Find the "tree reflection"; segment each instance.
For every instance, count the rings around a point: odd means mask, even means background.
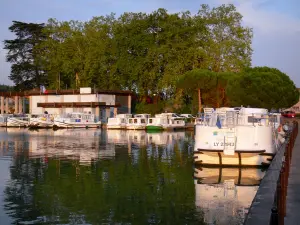
[[[114,158],[95,161],[88,166],[81,165],[78,160],[41,157],[34,159],[22,154],[16,155],[10,170],[11,179],[5,190],[5,210],[14,219],[14,223],[26,222],[53,224],[57,223],[82,224],[113,224],[117,223],[124,224],[203,224],[202,216],[195,208],[195,190],[192,175],[193,170],[192,155],[188,153],[188,141],[181,141],[181,143],[175,143],[174,147],[150,145],[144,147],[132,146],[129,152],[126,145],[115,147],[116,154]]]

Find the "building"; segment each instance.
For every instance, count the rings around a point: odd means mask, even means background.
[[[14,99],[15,106],[14,109],[14,113],[22,113],[26,112],[25,107],[25,101],[28,101],[29,108],[28,110],[29,114],[42,114],[46,111],[50,114],[64,115],[65,114],[75,112],[83,112],[95,114],[96,118],[106,121],[108,118],[120,113],[131,113],[131,97],[133,93],[130,91],[103,91],[86,87],[88,88],[83,88],[71,90],[49,90],[42,92],[38,90],[16,93],[0,93],[1,99],[1,113],[8,112],[8,99]]]

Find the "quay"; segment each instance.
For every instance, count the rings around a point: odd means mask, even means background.
[[[300,216],[299,212],[300,204],[300,166],[299,162],[300,158],[300,135],[298,135],[299,129],[298,122],[294,121],[292,124],[292,128],[288,135],[286,142],[282,146],[274,158],[266,173],[252,202],[244,222],[244,225],[300,225]]]
[[[286,225],[300,225],[300,212],[299,214],[300,206],[300,134],[296,139],[296,141],[293,150],[293,156],[291,162],[290,172],[288,180],[287,194],[286,215],[284,223]]]

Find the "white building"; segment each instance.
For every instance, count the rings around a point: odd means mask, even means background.
[[[106,121],[108,117],[112,117],[119,113],[131,113],[131,98],[132,92],[128,91],[104,91],[96,90],[89,88],[81,88],[78,90],[49,90],[44,93],[37,91],[30,91],[27,93],[29,98],[29,114],[42,114],[46,111],[50,114],[56,114],[61,115],[73,112],[85,112],[95,114],[96,118]]]

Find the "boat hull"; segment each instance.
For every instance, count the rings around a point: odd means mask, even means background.
[[[155,131],[159,130],[163,130],[164,128],[162,126],[156,125],[150,125],[145,127],[147,128],[145,129]]]
[[[265,151],[264,150],[260,151],[237,151],[232,155],[227,155],[222,151],[199,150],[194,152],[194,162],[197,164],[207,165],[228,166],[266,166],[270,164],[275,154],[265,153]]]
[[[101,123],[76,123],[64,122],[60,122],[56,121],[55,123],[54,121],[54,126],[52,127],[65,128],[99,128],[101,127]]]
[[[9,127],[27,127],[29,124],[29,122],[24,120],[20,120],[15,118],[8,118],[7,121],[6,126]]]
[[[144,125],[126,125],[126,129],[129,130],[145,130],[146,128],[146,126]]]
[[[29,127],[36,128],[52,128],[54,124],[53,122],[39,120],[37,121],[30,121],[29,126]]]
[[[108,124],[106,125],[107,129],[125,129],[126,127],[126,125],[110,125]]]

